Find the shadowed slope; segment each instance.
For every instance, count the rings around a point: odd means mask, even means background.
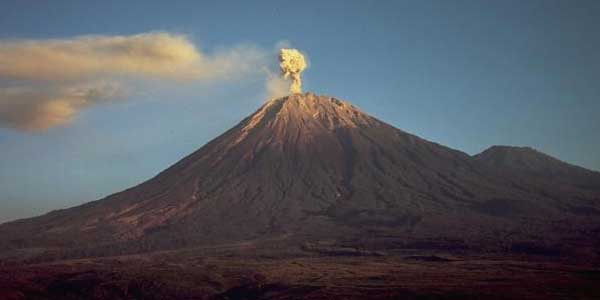
[[[600,173],[592,171],[573,165],[566,163],[548,155],[528,147],[493,146],[488,149],[473,157],[478,161],[494,168],[499,169],[505,172],[516,173],[540,179],[551,182],[555,184],[562,184],[571,185],[586,189],[590,189],[600,191]]]

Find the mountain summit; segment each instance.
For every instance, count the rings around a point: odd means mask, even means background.
[[[545,178],[517,168],[498,167],[511,164],[492,149],[474,157],[404,132],[366,114],[351,104],[334,98],[306,93],[271,100],[234,127],[148,181],[117,194],[73,208],[51,212],[43,216],[7,223],[0,226],[0,244],[3,249],[51,247],[70,251],[79,255],[103,255],[191,246],[252,241],[277,240],[290,247],[325,240],[335,244],[389,249],[395,247],[455,247],[459,248],[508,247],[521,240],[534,240],[539,244],[559,243],[565,238],[590,240],[596,225],[593,220],[600,215],[598,190],[587,188],[568,182],[559,186],[548,184]],[[533,164],[553,167],[553,159],[538,160],[537,155],[522,155],[519,166]],[[594,185],[599,174],[589,171],[580,180]]]

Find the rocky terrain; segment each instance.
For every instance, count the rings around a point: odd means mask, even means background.
[[[417,249],[371,254],[295,252],[286,254],[246,244],[191,249],[89,259],[64,260],[47,263],[0,267],[0,294],[3,299],[177,299],[181,300],[204,299],[540,299],[598,299],[600,292],[597,285],[600,280],[599,264],[565,257],[542,255],[452,254],[445,252]]]

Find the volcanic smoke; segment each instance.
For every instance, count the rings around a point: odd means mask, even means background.
[[[301,72],[307,67],[306,62],[304,57],[301,52],[296,49],[284,49],[280,49],[279,57],[281,73],[285,79],[291,78],[290,93],[293,94],[300,93],[302,92],[301,85]]]

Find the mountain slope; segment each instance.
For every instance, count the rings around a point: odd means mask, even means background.
[[[47,247],[78,249],[80,255],[102,255],[234,242],[280,239],[295,244],[322,240],[387,247],[391,245],[404,246],[501,245],[510,234],[511,239],[552,239],[556,242],[576,229],[582,237],[596,226],[577,211],[597,210],[599,193],[570,185],[559,189],[523,174],[517,180],[505,172],[500,172],[482,156],[475,157],[425,140],[397,129],[366,114],[350,104],[336,99],[307,93],[272,100],[234,127],[150,180],[130,189],[78,207],[53,212],[39,217],[0,225],[1,244],[4,249]],[[559,221],[560,229],[548,229]]]
[[[592,171],[573,165],[566,163],[548,155],[528,147],[493,146],[474,157],[476,160],[489,166],[506,172],[522,174],[529,177],[533,177],[557,184],[562,184],[571,185],[586,189],[600,190],[600,173]]]

